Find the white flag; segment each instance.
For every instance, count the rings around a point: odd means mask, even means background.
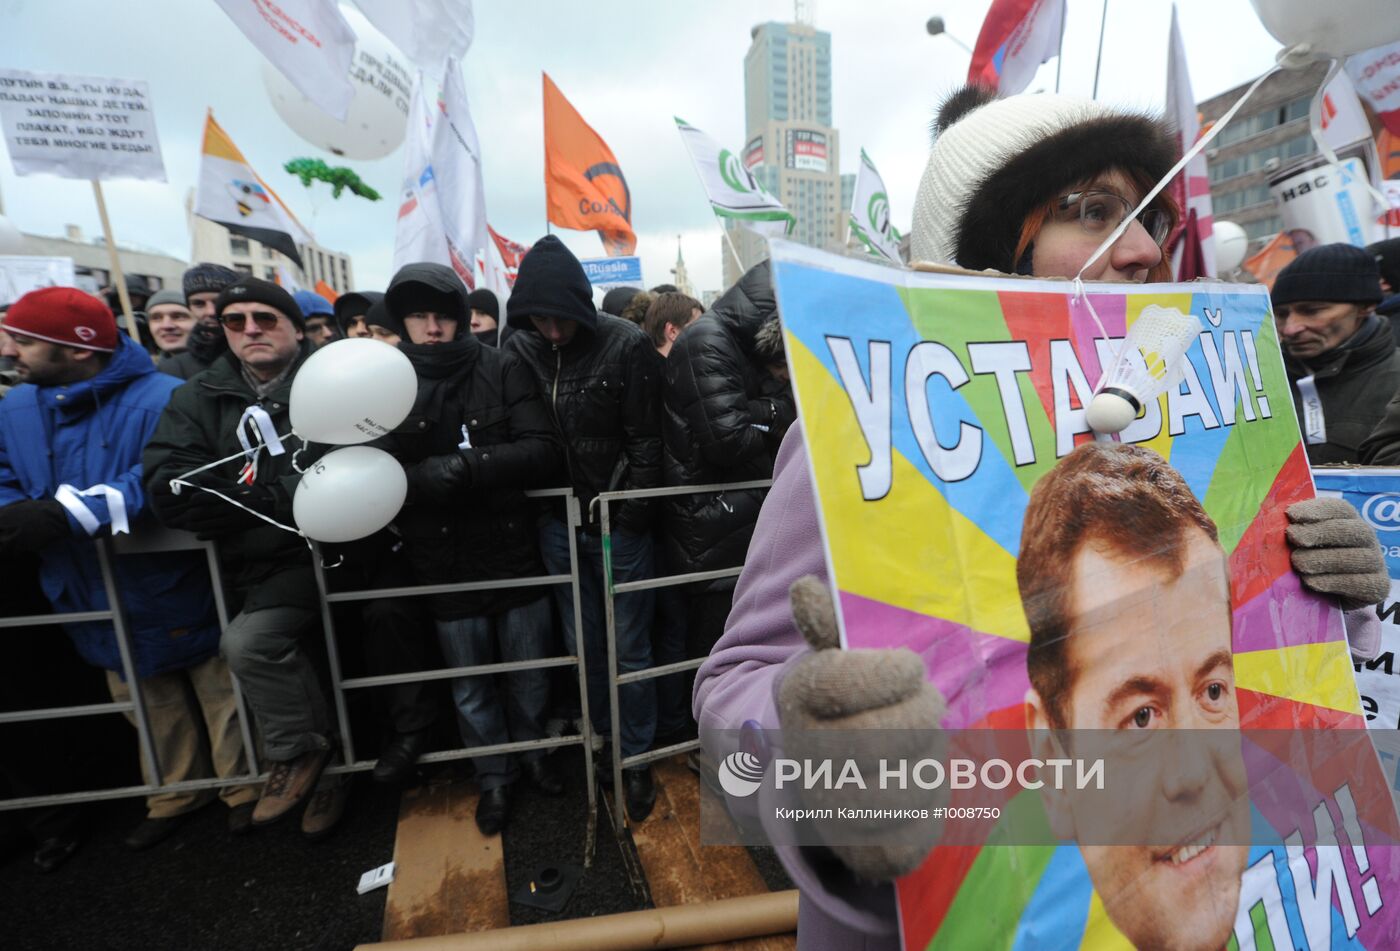
[[[440,98],[433,95],[420,73],[411,105],[406,143],[405,179],[396,232],[394,269],[408,263],[426,261],[451,265],[470,289],[475,287],[475,253],[489,245],[479,145],[456,60],[448,58]]]
[[[224,130],[215,121],[211,111],[206,118],[201,157],[198,190],[193,214],[224,225],[232,233],[248,237],[276,250],[303,266],[298,247],[313,242],[310,235],[267,183],[258,176]]]
[[[1173,4],[1170,31],[1165,115],[1169,121],[1173,121],[1178,132],[1180,153],[1184,155],[1196,142],[1199,132],[1199,122],[1187,66],[1185,52],[1178,24],[1176,8]],[[1193,210],[1196,214],[1196,233],[1201,249],[1201,258],[1206,276],[1215,277],[1216,273],[1213,209],[1210,193],[1207,159],[1204,154],[1197,154],[1181,173],[1184,203],[1182,210],[1183,220]],[[1180,259],[1184,242],[1178,242],[1173,254],[1173,275],[1180,275]]]
[[[1322,137],[1335,152],[1350,145],[1372,139],[1370,125],[1353,82],[1346,71],[1340,71],[1324,90],[1321,114]]]
[[[889,201],[883,180],[866,153],[862,148],[860,156],[861,163],[856,176],[850,216],[850,224],[852,233],[870,253],[879,255],[897,263],[901,261],[898,247],[902,235],[891,225]]]
[[[333,118],[344,122],[354,93],[349,77],[356,39],[354,32],[333,0],[215,0],[244,34],[287,79],[314,104]]]
[[[420,71],[417,76],[411,97],[404,146],[404,179],[400,192],[396,226],[393,265],[395,272],[407,263],[424,262],[451,265],[440,220],[431,157],[432,136],[437,99],[436,86]]]
[[[736,154],[721,147],[706,134],[676,117],[678,128],[716,215],[740,220],[747,226],[764,235],[784,235],[790,232],[795,222],[794,216],[774,197],[762,187]]]
[[[1065,0],[993,0],[978,36],[969,67],[968,82],[996,88],[1001,96],[1017,95],[1029,86],[1040,66],[1058,55],[1065,17]]]
[[[356,4],[373,25],[387,37],[411,60],[430,75],[439,75],[449,57],[460,61],[472,43],[474,32],[474,17],[471,0],[356,0]]]

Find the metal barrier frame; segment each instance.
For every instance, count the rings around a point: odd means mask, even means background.
[[[664,576],[618,584],[613,582],[610,510],[611,503],[633,500],[770,488],[774,480],[765,479],[731,483],[616,491],[600,493],[590,502],[590,517],[595,504],[599,509],[603,572],[605,620],[612,743],[613,804],[614,828],[620,833],[628,821],[622,789],[622,772],[627,767],[643,765],[700,748],[699,738],[625,757],[621,753],[621,729],[618,690],[620,685],[652,679],[699,668],[707,658],[695,658],[619,675],[617,665],[615,599],[618,594],[739,576],[744,566]],[[571,536],[571,549],[576,541]]]
[[[583,713],[581,734],[433,752],[419,758],[419,762],[430,763],[581,744],[584,752],[588,808],[583,866],[591,867],[596,832],[597,810],[592,722],[587,703],[585,652],[539,659],[344,679],[336,642],[332,605],[392,597],[416,597],[442,593],[570,584],[577,631],[583,629],[576,530],[582,523],[581,506],[569,488],[526,491],[528,498],[563,498],[569,526],[570,574],[516,579],[329,592],[319,546],[312,544],[312,557],[340,737],[346,762],[325,768],[332,775],[372,770],[378,761],[356,759],[344,690],[501,673],[517,670],[576,666]],[[229,671],[240,721],[241,739],[249,769],[248,775],[165,783],[152,738],[140,680],[135,674],[129,626],[112,571],[111,555],[203,550],[207,561],[221,635],[230,620],[214,541],[199,541],[190,533],[149,525],[135,535],[95,538],[94,545],[110,609],[104,611],[72,612],[0,618],[0,629],[108,620],[113,625],[125,679],[132,693],[129,701],[0,713],[0,724],[130,712],[136,722],[140,750],[149,763],[156,783],[0,800],[0,811],[144,796],[158,792],[189,791],[257,783],[267,779],[259,767],[246,702],[233,670]]]

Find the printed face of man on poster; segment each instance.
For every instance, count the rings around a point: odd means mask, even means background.
[[[1239,717],[1233,670],[1228,569],[1214,524],[1176,471],[1151,450],[1114,443],[1088,443],[1077,448],[1035,485],[1025,517],[1017,573],[1023,603],[1030,626],[1028,724],[1041,745],[1058,741],[1064,747],[1047,755],[1074,756],[1077,730],[1082,751],[1112,749],[1106,794],[1046,798],[1057,836],[1081,840],[1080,851],[1110,920],[1137,948],[1218,949],[1226,944],[1234,924],[1248,848],[1250,813],[1238,735]],[[1131,735],[1133,731],[1187,730],[1184,734]],[[1089,845],[1093,843],[1157,841],[1159,845]]]

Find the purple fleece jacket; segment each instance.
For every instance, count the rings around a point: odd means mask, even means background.
[[[774,484],[762,508],[737,587],[725,631],[697,675],[692,703],[706,753],[717,762],[738,748],[733,738],[749,720],[768,731],[779,730],[775,693],[787,668],[808,649],[791,618],[788,591],[795,579],[809,574],[828,579],[810,470],[799,424],[793,426],[783,440],[775,463]],[[778,847],[778,855],[800,891],[798,935],[798,951],[849,949],[860,951],[894,951],[899,945],[893,886],[860,882],[833,856],[822,849]],[[773,805],[766,786],[760,796],[746,799],[729,798],[728,806],[736,814],[773,816]]]

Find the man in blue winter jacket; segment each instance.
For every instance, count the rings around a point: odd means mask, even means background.
[[[0,355],[12,358],[22,381],[0,404],[0,553],[38,552],[43,590],[56,612],[106,610],[108,602],[91,537],[128,533],[148,508],[142,484],[141,453],[179,379],[158,372],[140,345],[118,331],[113,314],[103,302],[75,288],[52,287],[27,294],[9,308],[0,324]],[[218,655],[219,631],[210,584],[201,560],[174,553],[124,555],[113,560],[115,581],[128,617],[132,654],[163,780],[168,784],[212,775],[199,724],[206,726],[214,770],[221,778],[246,773],[235,699],[227,667]],[[150,848],[170,835],[190,813],[211,801],[214,792],[157,793],[147,799],[147,817],[124,840],[132,850]],[[64,625],[82,657],[105,670],[114,700],[130,699],[113,625],[98,621]],[[250,786],[232,786],[222,789],[233,833],[248,830],[256,791]],[[191,706],[189,686],[200,705]],[[150,764],[142,762],[149,783]]]

